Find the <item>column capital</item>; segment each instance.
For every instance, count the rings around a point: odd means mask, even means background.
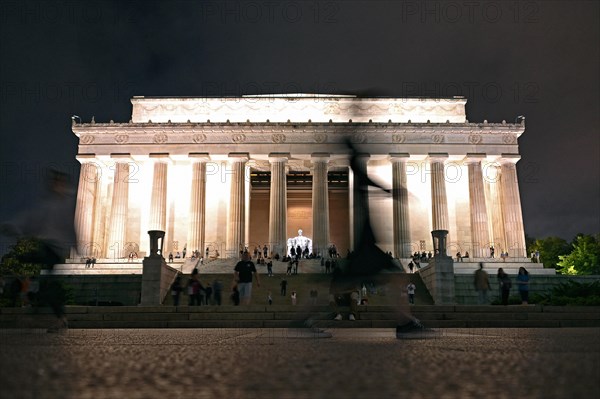
[[[428,153],[428,157],[429,161],[434,162],[445,162],[448,160],[449,156],[449,154],[447,153]]]
[[[330,154],[328,153],[312,153],[311,156],[311,160],[313,163],[318,162],[326,162],[326,163],[330,161]]]
[[[188,159],[189,159],[193,162],[205,162],[210,160],[210,156],[209,153],[191,152],[193,153],[188,153]]]
[[[168,163],[171,159],[169,155],[169,153],[149,153],[149,159],[152,161],[160,163]]]
[[[236,153],[229,153],[228,156],[230,161],[233,162],[246,162],[250,159],[249,154],[250,153],[240,153],[234,152]]]
[[[268,154],[268,159],[270,163],[281,162],[287,162],[291,156],[290,153],[285,153],[273,152]]]
[[[516,164],[521,158],[522,157],[518,154],[512,154],[502,153],[500,159],[499,157],[497,161],[501,164]]]
[[[81,164],[94,162],[99,160],[96,158],[96,154],[92,153],[84,153],[76,155],[76,158]]]
[[[472,163],[479,163],[486,159],[486,157],[487,157],[485,153],[467,153],[465,158],[464,158],[463,162],[467,164]]]
[[[111,153],[110,156],[111,159],[115,160],[115,162],[128,162],[133,160],[130,153]]]
[[[406,162],[409,160],[410,156],[410,154],[408,153],[390,153],[389,156],[389,161],[393,163],[398,162]]]

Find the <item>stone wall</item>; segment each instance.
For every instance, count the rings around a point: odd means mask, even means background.
[[[69,276],[47,276],[43,279],[49,279],[60,280],[70,287],[75,304],[82,305],[94,305],[96,302],[106,304],[138,305],[140,301],[142,275],[71,275]]]
[[[590,283],[599,280],[600,276],[574,276],[554,275],[530,276],[530,296],[533,294],[541,294],[550,291],[553,287],[571,280],[581,283]],[[455,295],[457,304],[473,305],[478,303],[478,295],[473,286],[473,276],[467,275],[455,275]],[[489,277],[491,290],[488,294],[489,301],[499,298],[499,287],[496,276],[490,273]],[[517,296],[519,295],[516,283],[516,275],[509,274],[513,283],[510,294],[512,296]]]
[[[419,272],[422,279],[434,300],[434,304],[439,305],[456,303],[455,295],[455,285],[453,265],[453,260],[449,257],[434,257],[427,266],[420,269]]]

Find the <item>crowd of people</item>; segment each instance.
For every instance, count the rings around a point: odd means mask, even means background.
[[[222,303],[223,284],[220,279],[216,279],[211,283],[204,284],[201,282],[198,269],[193,269],[191,276],[183,286],[182,282],[182,278],[179,274],[175,279],[170,288],[172,300],[174,306],[179,306],[181,294],[185,292],[188,298],[187,306],[215,305],[220,306]]]
[[[484,305],[489,304],[488,293],[491,289],[488,273],[483,270],[483,263],[480,263],[478,269],[474,275],[474,285],[475,289],[478,293],[478,303]],[[512,287],[512,278],[501,268],[499,268],[496,275],[499,295],[499,300],[502,305],[508,305],[509,303],[510,292]],[[529,303],[529,293],[530,281],[529,272],[523,267],[519,267],[516,279],[517,288],[521,299],[521,304],[526,305]]]
[[[233,282],[228,298],[230,303],[234,305],[244,305],[250,303],[252,295],[252,282],[260,288],[260,280],[256,265],[263,265],[267,267],[266,273],[267,277],[273,277],[273,260],[268,257],[268,248],[266,244],[261,251],[258,246],[253,249],[252,256],[246,249],[241,252],[241,260],[235,265]],[[181,277],[177,278],[172,287],[173,303],[177,306],[180,302],[179,298],[182,293],[187,293],[189,306],[208,305],[221,305],[223,301],[223,284],[219,279],[207,284],[200,283],[198,269],[194,269],[188,283],[183,288]],[[489,304],[488,292],[491,288],[488,274],[483,269],[481,262],[479,268],[475,273],[474,282],[475,289],[478,293],[478,303],[483,304]],[[506,305],[508,301],[512,284],[511,278],[500,267],[496,276],[498,284],[499,302]],[[517,287],[523,304],[528,304],[529,280],[529,274],[525,268],[521,267],[516,278]],[[339,255],[335,246],[331,246],[328,251],[329,257],[321,257],[320,262],[323,271],[327,274],[332,274],[338,266],[338,259]],[[293,257],[286,257],[287,265],[285,274],[289,276],[299,274],[299,264],[304,252],[292,250]],[[433,256],[432,252],[421,251],[413,254],[408,266],[411,273],[420,268],[421,262],[429,262]],[[288,297],[288,281],[282,277],[280,283],[280,295],[289,299],[286,303],[295,304],[299,302],[300,293],[293,289]],[[366,304],[368,293],[376,292],[374,288],[363,284],[364,291],[358,288],[358,304]],[[404,288],[410,304],[414,304],[416,287],[412,279],[409,284]],[[304,301],[313,304],[317,302],[318,293],[316,289],[311,289]],[[464,255],[459,251],[456,255],[458,261],[470,257],[468,250]],[[275,301],[270,290],[265,299],[267,304],[271,304]],[[194,251],[191,256],[198,256],[200,252]],[[352,295],[354,289],[345,294]]]

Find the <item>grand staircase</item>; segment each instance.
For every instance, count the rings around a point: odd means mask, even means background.
[[[278,328],[299,327],[308,317],[324,328],[392,328],[396,325],[398,307],[408,278],[417,284],[417,304],[410,307],[413,314],[431,328],[544,327],[600,327],[600,307],[559,307],[535,305],[520,306],[434,305],[418,273],[393,273],[385,276],[394,282],[390,287],[378,287],[375,294],[369,292],[369,305],[360,307],[356,321],[347,320],[348,308],[340,308],[346,319],[334,322],[332,310],[327,304],[327,297],[329,276],[321,273],[320,259],[302,261],[298,275],[286,276],[287,263],[274,261],[274,277],[266,276],[266,266],[257,266],[263,285],[253,293],[253,306],[230,306],[228,296],[235,260],[219,259],[199,264],[194,259],[169,264],[184,273],[184,281],[194,267],[199,267],[201,280],[205,283],[221,278],[224,287],[223,306],[173,306],[169,294],[162,306],[149,307],[133,306],[66,306],[70,328]],[[115,298],[118,293],[126,294],[115,305],[139,303],[140,274],[99,273],[94,276],[88,269],[81,274],[73,273],[86,265],[66,264],[62,267],[55,268],[47,278],[86,279],[78,283],[88,291],[88,295],[95,295],[96,301],[88,297],[78,303],[103,304],[106,298]],[[45,308],[0,308],[0,328],[46,328],[53,319],[50,310]],[[472,291],[472,274],[478,266],[478,262],[455,262],[457,290]],[[523,262],[488,262],[484,264],[492,280],[497,267],[502,267],[513,275]],[[558,279],[553,273],[544,272],[540,264],[528,263],[533,283],[545,279]],[[320,294],[317,306],[308,306],[308,292],[313,287],[318,288]],[[289,281],[288,296],[279,296],[279,284],[283,277]],[[115,263],[97,261],[94,270],[113,270]],[[289,294],[293,288],[299,291],[299,306],[290,305]],[[122,262],[118,267],[141,268],[141,262]],[[266,294],[271,290],[276,305],[266,306]],[[110,287],[115,291],[101,293],[98,287]],[[185,294],[180,300],[186,304]],[[103,279],[101,285],[96,279]]]
[[[346,319],[348,309],[342,308],[345,319],[340,321],[332,320],[333,314],[330,308],[326,306],[307,307],[284,305],[274,306],[253,305],[244,307],[236,306],[208,306],[186,307],[163,306],[153,307],[122,306],[114,307],[92,306],[67,306],[69,328],[84,329],[142,328],[280,328],[301,327],[307,318],[314,320],[316,325],[325,328],[393,328],[396,324],[397,308],[389,306],[360,306],[357,320],[351,321]],[[417,305],[411,307],[412,314],[422,321],[424,325],[433,328],[503,328],[579,327],[600,327],[600,307],[559,307],[535,305],[527,306],[441,306]],[[54,319],[49,309],[23,308],[0,308],[0,328],[46,328]]]

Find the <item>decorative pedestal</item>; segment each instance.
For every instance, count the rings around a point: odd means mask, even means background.
[[[432,233],[435,255],[426,267],[422,268],[419,272],[424,282],[431,294],[436,305],[447,304],[456,304],[455,295],[454,262],[452,258],[446,255],[446,242],[448,231],[444,230],[434,230]]]
[[[165,273],[162,272],[164,268],[166,272],[167,266],[165,260],[161,257],[145,257],[143,261],[142,289],[141,292],[141,306],[156,306],[161,304],[161,286],[162,278]]]
[[[147,232],[150,236],[150,255],[144,258],[143,263],[142,285],[141,294],[141,306],[156,306],[161,304],[162,299],[169,288],[171,282],[170,278],[177,274],[175,270],[167,266],[166,262],[162,255],[162,251],[165,233],[164,231],[153,230]]]

